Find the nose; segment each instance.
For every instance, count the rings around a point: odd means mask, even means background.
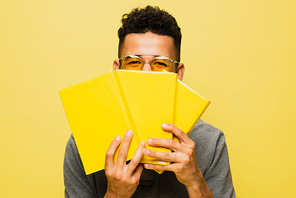
[[[150,62],[149,61],[145,61],[143,66],[142,71],[153,71],[151,69]]]

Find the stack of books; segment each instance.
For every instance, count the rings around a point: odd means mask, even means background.
[[[210,103],[210,102],[201,96],[177,79],[177,74],[168,72],[151,72],[119,70],[113,70],[113,71],[61,90],[59,92],[81,159],[87,175],[103,169],[105,164],[105,154],[113,139],[117,136],[123,137],[127,130],[132,130],[134,134],[127,157],[127,161],[132,158],[140,142],[152,137],[157,138],[174,138],[172,133],[164,131],[161,127],[161,123],[172,123],[188,134],[193,128]],[[141,159],[141,163],[148,163],[166,165],[170,162],[165,162],[145,156]],[[163,148],[150,147],[146,144],[147,148],[163,152],[171,152],[170,150]]]

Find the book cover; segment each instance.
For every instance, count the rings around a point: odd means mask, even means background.
[[[113,76],[111,72],[108,73],[59,91],[60,95],[68,120],[72,132],[80,155],[87,175],[88,174],[104,169],[105,159],[105,154],[110,144],[115,137],[119,135],[119,136],[123,137],[126,131],[130,129],[135,130],[131,122],[126,113],[122,102]],[[137,146],[134,141],[130,147],[131,151],[136,150]],[[134,156],[130,153],[127,158]],[[116,119],[116,124],[113,123]],[[135,134],[134,139],[137,138]]]
[[[118,80],[117,84],[121,93],[122,99],[126,104],[125,106],[131,114],[140,140],[144,140],[147,144],[147,139],[153,137],[173,139],[172,133],[166,132],[161,128],[161,123],[173,123],[175,102],[175,90],[177,77],[176,73],[152,72],[135,71],[121,70],[115,70],[114,72]],[[141,159],[141,163],[148,163],[166,165],[170,163],[161,161],[145,156]],[[169,149],[153,147],[151,147],[146,144],[146,148],[152,149],[161,152],[171,152]]]
[[[163,131],[160,124],[165,123],[173,123],[187,134],[190,132],[210,103],[210,102],[201,96],[177,79],[176,73],[131,71],[121,70],[115,70],[81,83],[72,86],[59,91],[62,102],[84,167],[87,175],[105,168],[105,154],[113,139],[117,136],[123,137],[126,131],[130,129],[135,133],[127,156],[127,160],[131,160],[141,140],[147,141],[149,137],[164,138],[173,138],[171,133]],[[146,156],[142,158],[141,163],[149,163],[166,165],[170,162],[163,162]],[[170,150],[162,148],[151,147],[150,149],[156,150],[162,152],[171,152]]]
[[[190,88],[182,82],[179,80],[177,80],[176,87],[176,101],[175,105],[174,122],[175,126],[176,126],[182,130],[187,134],[189,134],[196,124],[202,115],[209,105],[210,101],[206,99]],[[174,140],[178,141],[179,140],[175,137],[174,136]]]
[[[133,130],[134,136],[128,153],[127,160],[132,158],[141,140],[147,141],[149,137],[172,138],[172,134],[162,130],[161,123],[168,122],[173,122],[175,98],[175,92],[176,74],[172,73],[168,74],[156,72],[143,72],[116,70],[59,91],[62,102],[84,167],[87,175],[105,168],[105,154],[113,139],[118,135],[123,137],[125,132],[129,129]],[[152,158],[144,157],[141,162],[167,165],[169,163],[158,161]],[[170,152],[170,150],[161,148],[154,148],[154,150]]]

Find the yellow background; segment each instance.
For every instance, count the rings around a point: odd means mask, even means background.
[[[191,1],[140,1],[50,0],[36,0],[16,1],[0,0],[0,160],[0,197],[63,197],[63,157],[66,142],[70,135],[70,129],[58,94],[58,90],[99,75],[111,70],[112,62],[117,56],[117,29],[119,28],[121,15],[136,6],[143,6],[147,4],[158,5],[172,13],[177,19],[182,29],[183,36],[182,51],[182,61],[187,65],[184,82],[212,102],[202,119],[225,131],[228,146],[234,184],[238,197],[296,197],[295,185],[296,181],[295,139],[296,135],[295,75],[296,29],[295,0],[268,0]]]

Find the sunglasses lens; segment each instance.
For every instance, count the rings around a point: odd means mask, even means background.
[[[151,62],[151,66],[154,72],[155,71],[161,71],[165,70],[169,72],[171,71],[172,63],[169,58],[163,57],[157,57]]]
[[[122,61],[122,68],[128,70],[141,70],[142,64],[143,66],[143,61],[137,56],[126,56]]]

